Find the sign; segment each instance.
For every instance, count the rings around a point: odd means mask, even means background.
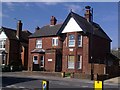
[[[95,81],[94,84],[94,90],[102,90],[103,86],[103,82],[101,81]]]
[[[42,83],[42,90],[48,90],[49,88],[49,82],[45,80],[43,80]]]
[[[52,61],[52,59],[48,59],[48,61]]]

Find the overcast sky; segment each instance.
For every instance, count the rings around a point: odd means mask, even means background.
[[[53,2],[55,3],[49,2],[43,2],[45,3],[39,2],[19,2],[15,3],[11,2],[2,2],[2,9],[0,12],[0,16],[2,19],[2,26],[9,27],[15,29],[16,29],[16,26],[17,20],[22,20],[23,24],[23,29],[28,30],[33,33],[35,30],[35,29],[37,26],[42,27],[42,26],[50,24],[50,18],[51,16],[55,16],[56,17],[58,21],[57,23],[61,23],[65,20],[71,9],[72,9],[72,11],[84,17],[84,12],[85,12],[84,8],[86,5],[90,5],[93,9],[94,13],[93,14],[94,18],[94,22],[98,23],[108,35],[112,40],[112,44],[111,47],[114,48],[118,47],[118,3],[116,2],[106,2],[108,3],[102,2],[104,3],[98,2],[90,2],[92,3],[84,2],[65,2]]]

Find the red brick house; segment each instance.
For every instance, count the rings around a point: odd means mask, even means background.
[[[26,68],[27,70],[28,64],[28,36],[32,34],[30,32],[26,30],[22,31],[22,23],[20,19],[17,24],[17,30],[11,29],[12,28],[1,27],[0,32],[0,64],[7,65],[14,63],[22,63],[22,64],[25,70]]]
[[[106,62],[108,62],[107,57],[109,53],[110,55],[110,44],[111,40],[109,37],[98,24],[92,21],[92,14],[89,6],[86,7],[85,17],[83,17],[71,11],[65,20],[62,24],[57,24],[57,21],[55,17],[53,16],[51,17],[50,24],[42,27],[41,28],[37,27],[35,33],[30,36],[29,39],[29,58],[28,62],[29,62],[28,66],[28,70],[34,70],[39,69],[47,71],[51,71],[56,72],[56,71],[69,72],[82,73],[91,75],[92,74],[101,74],[106,73]]]

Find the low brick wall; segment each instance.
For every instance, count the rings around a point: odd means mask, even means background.
[[[74,76],[74,78],[83,79],[91,79],[91,75],[86,74],[82,73],[75,73]]]

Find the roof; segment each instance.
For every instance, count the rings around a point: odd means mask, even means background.
[[[44,26],[38,30],[35,30],[37,31],[33,34],[28,37],[37,37],[50,36],[57,35],[57,33],[62,25],[63,24],[57,24],[55,25],[48,25]]]
[[[37,48],[33,50],[32,49],[31,53],[45,53],[45,50],[43,49]]]
[[[99,24],[93,22],[89,22],[83,17],[73,12],[70,12],[63,24],[58,32],[58,34],[62,34],[61,33],[65,27],[66,25],[69,21],[71,17],[73,17],[75,21],[76,21],[83,31],[85,33],[91,33],[98,36],[106,39],[110,41],[112,40],[109,38],[109,37],[103,30],[99,25]]]
[[[15,40],[19,40],[16,35],[17,31],[13,29],[4,27],[3,28],[2,26],[1,31],[4,31],[9,40],[10,39]],[[28,40],[28,36],[32,34],[30,32],[26,30],[27,31],[22,31],[21,38],[21,40],[19,41],[23,42],[27,42]]]

